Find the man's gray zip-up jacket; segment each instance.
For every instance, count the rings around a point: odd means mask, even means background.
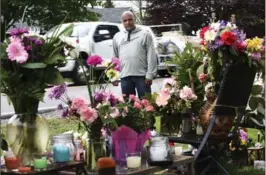
[[[144,76],[148,79],[152,80],[156,76],[157,70],[157,58],[151,34],[146,30],[140,27],[136,27],[133,31],[121,31],[116,34],[113,39],[113,49],[114,57],[120,58],[121,65],[120,78],[131,76]]]

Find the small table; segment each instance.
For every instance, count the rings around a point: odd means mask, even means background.
[[[84,174],[88,174],[85,168],[85,162],[67,162],[69,163],[52,164],[48,164],[48,168],[42,171],[34,171],[34,170],[28,173],[22,173],[17,171],[11,170],[9,170],[5,168],[1,168],[0,173],[1,171],[1,175],[15,175],[19,174],[40,175],[58,175],[60,171],[70,170],[74,168],[75,168],[77,173],[75,174],[78,174],[78,172],[83,172]]]
[[[150,166],[147,164],[142,166],[140,169],[136,170],[120,169],[117,173],[117,174],[130,175],[142,175],[149,174],[164,170],[170,168],[171,168],[182,165],[188,165],[188,173],[189,175],[193,175],[195,174],[194,163],[194,158],[191,156],[187,156],[182,155],[178,156],[173,156],[173,164],[169,166]]]
[[[264,160],[265,151],[265,147],[249,147],[248,149],[247,147],[248,155],[248,163],[251,164],[252,164],[254,160]],[[253,157],[254,159],[251,158]]]

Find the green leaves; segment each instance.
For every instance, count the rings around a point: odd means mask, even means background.
[[[6,43],[0,43],[0,59],[8,59],[7,53],[6,50],[8,46]]]
[[[46,67],[48,65],[44,63],[27,63],[22,65],[21,66],[21,67],[31,69],[41,69]]]
[[[254,95],[258,95],[262,92],[263,88],[262,86],[258,85],[253,85],[251,94]]]
[[[229,46],[229,51],[232,55],[237,56],[238,56],[238,52],[234,49],[236,48],[230,47]]]
[[[64,79],[60,73],[58,69],[54,68],[52,68],[48,70],[50,71],[48,72],[47,73],[47,77],[46,75],[47,80],[47,84],[56,85],[60,85],[64,83]]]
[[[44,62],[47,64],[58,64],[58,63],[66,61],[66,58],[62,55],[58,53],[57,53],[53,55],[52,56],[45,59]]]

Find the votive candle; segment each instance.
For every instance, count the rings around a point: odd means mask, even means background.
[[[181,155],[183,150],[183,148],[179,146],[180,147],[175,147],[174,151],[175,149],[175,155]]]
[[[47,167],[47,159],[48,158],[44,157],[40,159],[34,159],[34,169],[46,169]]]
[[[55,145],[53,148],[53,157],[56,163],[57,162],[66,162],[70,161],[70,152],[69,147],[68,147],[64,145]]]
[[[139,168],[141,165],[141,157],[139,156],[129,156],[131,157],[127,157],[127,167],[130,168]]]

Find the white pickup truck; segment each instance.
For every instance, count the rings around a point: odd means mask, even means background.
[[[77,53],[83,58],[85,63],[86,58],[90,55],[98,55],[102,57],[104,61],[110,60],[112,58],[113,52],[112,40],[115,34],[123,29],[123,27],[121,24],[104,22],[75,22],[73,23],[68,23],[64,24],[60,27],[59,31],[63,30],[67,27],[72,24],[74,25],[73,31],[71,35],[68,39],[78,43],[80,53]],[[63,67],[59,68],[60,71],[65,78],[72,78],[75,84],[83,84],[82,70],[79,64],[75,58],[68,57],[66,65]],[[149,31],[154,39],[154,45],[157,51],[158,55],[157,60],[158,58],[158,74],[162,76],[167,72],[167,69],[175,69],[177,65],[166,65],[164,61],[169,57],[166,55],[160,55],[157,50],[159,42],[149,26],[140,26]],[[104,64],[97,67],[95,71],[96,71],[96,76],[99,75],[104,68]],[[46,37],[51,37],[52,33],[59,27],[56,26],[46,33]]]

